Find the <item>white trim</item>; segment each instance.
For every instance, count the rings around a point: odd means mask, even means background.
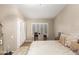
[[[18,17],[17,22],[17,48],[19,48],[20,44],[20,25],[21,21]]]

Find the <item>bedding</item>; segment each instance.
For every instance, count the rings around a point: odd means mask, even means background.
[[[60,39],[59,37],[59,42],[64,45],[65,45],[66,34],[65,36],[65,34],[61,34]]]
[[[74,55],[76,53],[73,52],[68,48],[64,46],[57,41],[51,40],[53,41],[33,41],[33,42],[30,47],[27,55]]]
[[[70,34],[61,34],[59,41],[61,44],[65,46],[70,48],[71,46],[71,42],[73,41],[77,41],[78,39],[75,35],[75,37]]]
[[[70,50],[71,48],[74,52],[75,51],[79,50],[79,44],[77,42],[73,41],[72,40]]]
[[[65,44],[65,46],[70,47],[71,46],[71,42],[72,42],[74,38],[70,35],[66,35]]]

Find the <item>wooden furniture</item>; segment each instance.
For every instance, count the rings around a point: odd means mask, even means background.
[[[47,40],[47,35],[43,35],[43,40]]]
[[[34,41],[38,40],[38,33],[36,31],[34,34]]]

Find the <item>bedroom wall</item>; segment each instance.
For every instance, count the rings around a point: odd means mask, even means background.
[[[53,20],[51,19],[29,19],[26,21],[27,27],[27,41],[32,41],[32,37],[31,30],[31,23],[48,23],[49,27],[48,32],[48,38],[49,40],[53,39]]]
[[[54,20],[54,32],[55,36],[56,36],[58,32],[71,33],[79,35],[79,5],[75,4],[76,5],[68,5],[62,10],[60,14],[58,14],[58,15]]]
[[[23,44],[26,39],[25,26],[25,22],[20,18],[11,18],[13,19],[8,19],[8,20],[3,22],[3,27],[4,41],[4,50],[6,50],[13,51],[17,49],[15,48],[18,48]],[[20,22],[19,24],[18,26],[18,22]],[[20,28],[19,26],[20,24]]]
[[[0,21],[3,25],[3,40],[4,50],[6,51],[7,50],[11,50],[12,51],[16,49],[17,47],[17,36],[18,38],[17,33],[17,22],[18,18],[22,20],[23,20],[23,18],[20,13],[19,13],[17,8],[15,6],[9,5],[0,5]],[[21,39],[22,39],[22,38],[21,37]],[[24,39],[24,38],[23,37],[23,39]]]
[[[14,20],[9,20],[11,19],[8,20],[3,22],[3,32],[4,38],[3,43],[4,47],[4,51],[8,50],[12,50],[11,51],[16,49],[17,47],[17,42],[16,44],[17,40],[17,33],[16,24],[16,20],[12,19]]]

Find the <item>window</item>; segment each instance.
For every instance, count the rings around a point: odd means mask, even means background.
[[[47,34],[48,36],[47,32],[48,34],[48,23],[32,23],[32,34],[34,34],[34,32],[37,32],[41,34]]]

